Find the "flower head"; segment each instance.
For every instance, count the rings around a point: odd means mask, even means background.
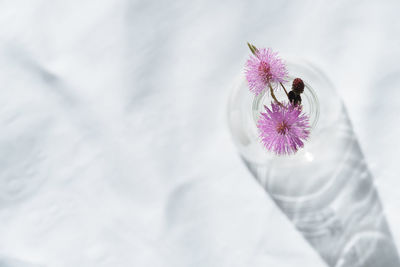
[[[285,65],[283,61],[279,58],[277,53],[273,52],[270,48],[267,49],[263,48],[255,51],[254,56],[250,56],[246,64],[246,78],[248,82],[250,90],[257,95],[263,91],[269,83],[275,89],[280,82],[286,82],[286,78],[288,73]]]
[[[301,106],[295,106],[288,103],[281,106],[273,102],[270,109],[265,105],[265,113],[261,113],[261,117],[258,121],[257,126],[260,132],[261,140],[266,149],[274,152],[279,155],[289,154],[293,154],[300,148],[304,146],[303,142],[307,139],[310,133],[309,118],[306,114],[302,113]]]

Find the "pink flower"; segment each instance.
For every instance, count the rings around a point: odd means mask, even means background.
[[[289,154],[293,154],[300,148],[304,146],[303,142],[308,138],[310,133],[309,118],[306,114],[302,113],[301,106],[295,106],[288,103],[281,106],[275,103],[271,103],[271,109],[265,106],[266,113],[261,113],[261,117],[258,121],[257,126],[260,132],[261,140],[266,149],[274,152],[279,155]]]
[[[263,48],[256,51],[254,56],[250,56],[246,64],[246,77],[251,92],[255,93],[256,96],[263,91],[269,82],[274,89],[281,82],[286,82],[286,78],[288,73],[285,65],[283,61],[279,58],[277,53],[273,52],[270,48],[267,49]]]

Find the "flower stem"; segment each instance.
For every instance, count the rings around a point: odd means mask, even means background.
[[[282,83],[281,81],[280,84],[284,90],[284,91],[288,98],[289,98],[289,97],[288,93],[286,89]]]
[[[280,106],[284,107],[284,105],[280,102],[278,101],[273,91],[273,89],[270,83],[268,83],[269,89],[270,87],[270,92],[272,97]]]

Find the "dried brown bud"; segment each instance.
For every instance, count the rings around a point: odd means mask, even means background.
[[[297,78],[293,80],[292,87],[292,91],[299,95],[304,92],[304,83],[301,78]]]
[[[301,99],[300,95],[295,93],[296,92],[290,91],[288,94],[289,99],[290,103],[291,103],[296,106],[300,104],[301,104],[302,99]]]

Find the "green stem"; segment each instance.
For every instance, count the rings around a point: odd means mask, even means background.
[[[272,97],[280,106],[284,107],[284,105],[280,102],[278,101],[273,91],[273,89],[270,83],[268,83],[269,89],[270,87],[270,92]]]
[[[289,98],[288,93],[286,89],[282,83],[280,81],[280,84],[284,90],[284,91],[288,98]]]
[[[258,49],[253,45],[248,42],[247,43],[247,44],[253,55],[257,56]]]

